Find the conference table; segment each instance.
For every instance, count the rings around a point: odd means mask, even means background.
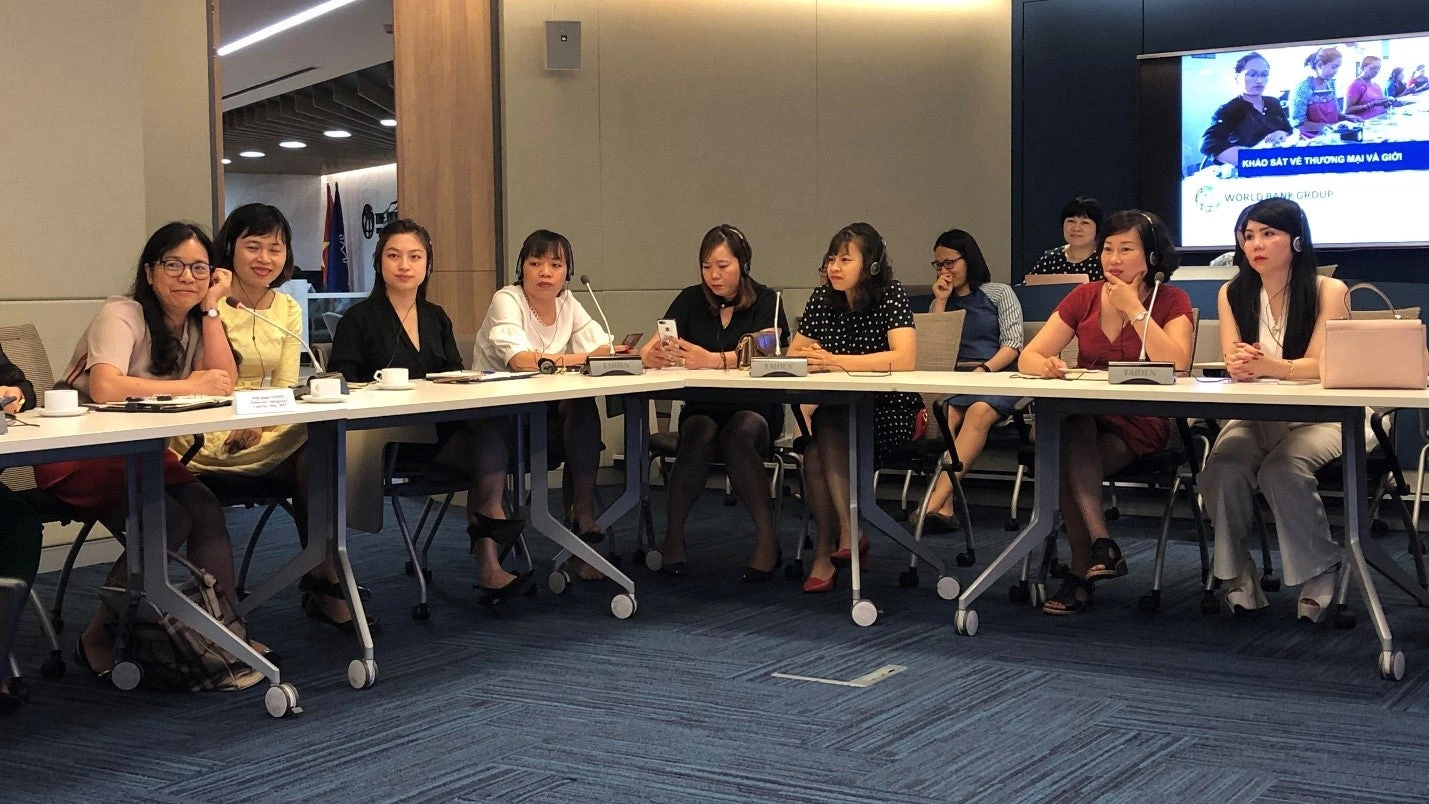
[[[625,397],[625,490],[598,520],[604,528],[639,505],[648,471],[648,399],[662,397],[709,400],[799,401],[843,405],[857,437],[850,439],[850,520],[872,524],[937,571],[939,596],[958,601],[953,623],[960,634],[974,635],[980,626],[974,602],[1050,533],[1056,515],[1058,483],[1037,482],[1033,516],[1000,555],[965,589],[945,571],[942,561],[876,505],[872,458],[872,399],[875,392],[1008,395],[1035,399],[1037,478],[1057,477],[1061,421],[1071,414],[1086,413],[1341,422],[1344,448],[1346,563],[1368,606],[1379,642],[1378,668],[1386,678],[1402,678],[1405,658],[1396,650],[1369,568],[1373,566],[1407,589],[1414,584],[1377,545],[1363,540],[1367,515],[1365,406],[1429,409],[1429,391],[1326,390],[1317,385],[1213,382],[1182,377],[1174,386],[1117,385],[1087,380],[1057,381],[972,372],[829,372],[806,377],[750,378],[745,371],[675,369],[597,378],[573,374],[465,384],[415,383],[411,392],[358,388],[341,404],[298,404],[290,410],[237,417],[229,407],[179,413],[94,413],[73,418],[43,418],[31,411],[20,419],[39,426],[14,426],[0,438],[0,466],[123,455],[129,476],[130,514],[130,613],[143,601],[175,616],[262,673],[270,683],[263,702],[275,718],[299,709],[296,689],[261,655],[181,594],[168,579],[165,545],[162,456],[169,437],[232,428],[238,419],[248,428],[298,423],[308,426],[310,479],[309,529],[317,538],[241,602],[246,613],[320,564],[330,545],[337,552],[344,591],[352,606],[362,653],[347,666],[348,680],[355,689],[369,687],[377,680],[374,648],[348,557],[346,517],[346,433],[355,430],[492,416],[517,416],[532,468],[528,524],[569,553],[581,557],[622,588],[611,600],[611,612],[624,619],[637,611],[635,583],[595,549],[575,536],[549,511],[544,407],[570,398]],[[855,549],[851,617],[863,626],[877,619],[877,606],[862,596]]]

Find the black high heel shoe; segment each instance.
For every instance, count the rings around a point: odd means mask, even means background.
[[[513,546],[519,539],[524,529],[525,521],[521,519],[495,519],[479,513],[473,513],[474,520],[469,521],[467,528],[473,552],[479,539],[491,539],[496,545],[499,552],[503,552]]]
[[[510,581],[501,587],[495,588],[478,585],[475,588],[481,593],[477,603],[495,613],[497,607],[510,598],[523,595],[532,596],[535,591],[534,579],[535,575],[534,571],[528,571],[517,575]]]
[[[305,575],[299,580],[299,588],[302,593],[300,600],[302,609],[310,618],[333,626],[345,634],[351,635],[357,632],[354,619],[343,621],[337,621],[326,613],[318,597],[322,596],[345,601],[347,597],[340,583],[318,579]],[[376,628],[379,622],[370,615],[365,618],[369,629]],[[364,595],[364,587],[358,586],[359,596],[364,601],[368,600],[370,595]]]
[[[780,547],[776,556],[776,560],[773,566],[768,570],[761,570],[751,566],[746,566],[743,571],[741,578],[741,582],[746,583],[761,583],[770,579],[776,572],[782,568],[784,560],[782,551],[782,547]]]

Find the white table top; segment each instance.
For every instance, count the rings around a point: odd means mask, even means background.
[[[1429,408],[1429,390],[1327,390],[1318,385],[1208,382],[1182,377],[1175,386],[1113,385],[1097,380],[1047,380],[1018,378],[1009,373],[951,372],[897,372],[877,375],[828,372],[801,378],[750,378],[746,371],[650,371],[640,376],[590,377],[572,374],[475,384],[436,384],[419,380],[411,391],[386,391],[369,387],[354,390],[346,402],[335,404],[299,404],[296,411],[237,417],[229,407],[179,413],[92,413],[72,418],[43,418],[33,411],[20,416],[37,427],[13,426],[0,440],[0,455],[167,438],[199,432],[345,419],[352,421],[436,412],[545,402],[630,393],[655,393],[689,388],[740,389],[756,398],[761,390],[860,392],[899,391],[932,394],[962,393],[1060,399],[1118,399],[1209,404],[1222,403],[1343,407],[1380,407]]]

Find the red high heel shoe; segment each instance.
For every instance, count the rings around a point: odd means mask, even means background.
[[[832,591],[836,585],[839,572],[836,566],[833,572],[828,578],[824,579],[816,578],[812,573],[805,580],[803,586],[803,592],[811,594],[826,593]]]
[[[847,547],[837,549],[831,554],[830,559],[837,567],[848,566],[851,562],[851,550]],[[870,542],[866,535],[860,535],[859,542],[859,552],[861,564],[867,562],[870,549]]]

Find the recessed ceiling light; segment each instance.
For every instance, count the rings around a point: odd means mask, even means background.
[[[254,150],[247,150],[239,153],[239,156],[247,158],[260,158],[265,156],[265,152]]]
[[[307,147],[305,142],[294,140],[287,140],[279,143],[279,146],[286,149],[299,149]]]
[[[324,135],[331,138],[347,138],[352,136],[350,131],[339,129],[330,130],[324,131]]]
[[[268,38],[349,4],[356,0],[327,0],[256,31],[217,49],[217,55],[222,57]]]
[[[397,121],[392,118],[387,118],[379,121],[382,126],[389,127],[394,127],[397,125]]]
[[[228,165],[232,163],[231,159],[224,157],[226,158],[222,158],[221,163],[224,165]]]

